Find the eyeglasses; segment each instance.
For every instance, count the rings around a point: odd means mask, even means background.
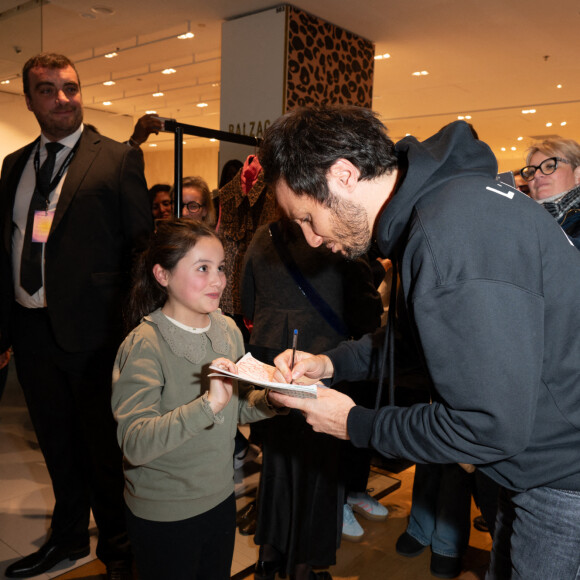
[[[200,211],[204,206],[203,205],[198,203],[198,202],[193,201],[191,202],[185,203],[184,206],[188,211],[190,213],[196,213]]]
[[[568,160],[558,157],[552,157],[544,160],[538,166],[530,165],[525,167],[521,169],[520,173],[523,178],[527,181],[531,181],[533,180],[538,169],[545,175],[549,175],[555,172],[558,167],[559,162],[570,164]]]

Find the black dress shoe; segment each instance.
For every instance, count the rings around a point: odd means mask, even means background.
[[[25,557],[10,565],[5,572],[5,576],[9,578],[27,578],[39,575],[49,570],[62,561],[67,559],[72,560],[77,560],[90,554],[90,547],[88,544],[80,547],[72,547],[69,545],[48,541],[36,552]]]
[[[275,580],[276,572],[281,578],[285,578],[285,562],[278,560],[276,561],[258,561],[255,566],[254,573],[254,580]]]
[[[257,510],[256,501],[253,501],[240,511],[237,518],[237,522],[239,533],[246,536],[255,534],[257,523]]]
[[[134,578],[132,567],[132,561],[121,560],[119,561],[113,561],[106,564],[106,576],[107,580],[133,580]]]
[[[236,515],[236,525],[241,526],[245,524],[250,519],[255,519],[257,511],[256,500],[254,500],[242,508]]]
[[[485,532],[489,532],[489,528],[483,516],[479,515],[480,516],[475,517],[473,521],[473,527],[479,531]]]
[[[257,525],[256,516],[252,519],[247,520],[242,524],[238,528],[240,534],[246,536],[250,535],[254,535],[256,531]]]

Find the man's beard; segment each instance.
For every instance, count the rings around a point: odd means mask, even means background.
[[[74,133],[80,126],[83,121],[83,108],[78,108],[73,111],[74,115],[69,119],[55,119],[48,115],[40,116],[36,115],[37,119],[42,131],[53,139],[60,140]]]
[[[342,199],[337,196],[333,196],[330,207],[331,213],[330,221],[333,227],[333,237],[342,245],[342,252],[347,259],[355,259],[366,253],[369,249],[371,244],[371,235],[369,229],[368,215],[366,210],[362,206],[350,201]]]

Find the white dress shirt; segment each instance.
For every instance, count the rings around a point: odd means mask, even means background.
[[[39,146],[39,165],[41,167],[47,155],[45,144],[49,141],[41,134],[39,145],[34,147],[26,164],[17,188],[13,212],[12,259],[13,276],[16,301],[21,305],[28,308],[41,308],[47,306],[44,287],[44,260],[45,244],[42,244],[42,274],[43,286],[32,296],[21,286],[20,281],[21,258],[29,208],[34,190],[36,177],[34,165],[34,158]],[[84,127],[82,123],[80,127],[73,133],[58,142],[64,146],[57,154],[53,176],[57,173],[80,137]],[[64,180],[68,171],[68,167],[59,182],[49,196],[49,211],[56,209]]]

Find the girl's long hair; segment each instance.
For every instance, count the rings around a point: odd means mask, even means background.
[[[137,326],[143,317],[164,305],[168,296],[167,289],[158,283],[153,273],[153,267],[158,264],[167,271],[172,271],[178,263],[196,244],[201,237],[212,237],[219,240],[219,237],[213,229],[204,223],[186,218],[180,218],[172,220],[162,220],[157,223],[157,229],[152,235],[147,249],[139,256],[133,271],[133,281],[125,316],[126,328],[128,332]]]

